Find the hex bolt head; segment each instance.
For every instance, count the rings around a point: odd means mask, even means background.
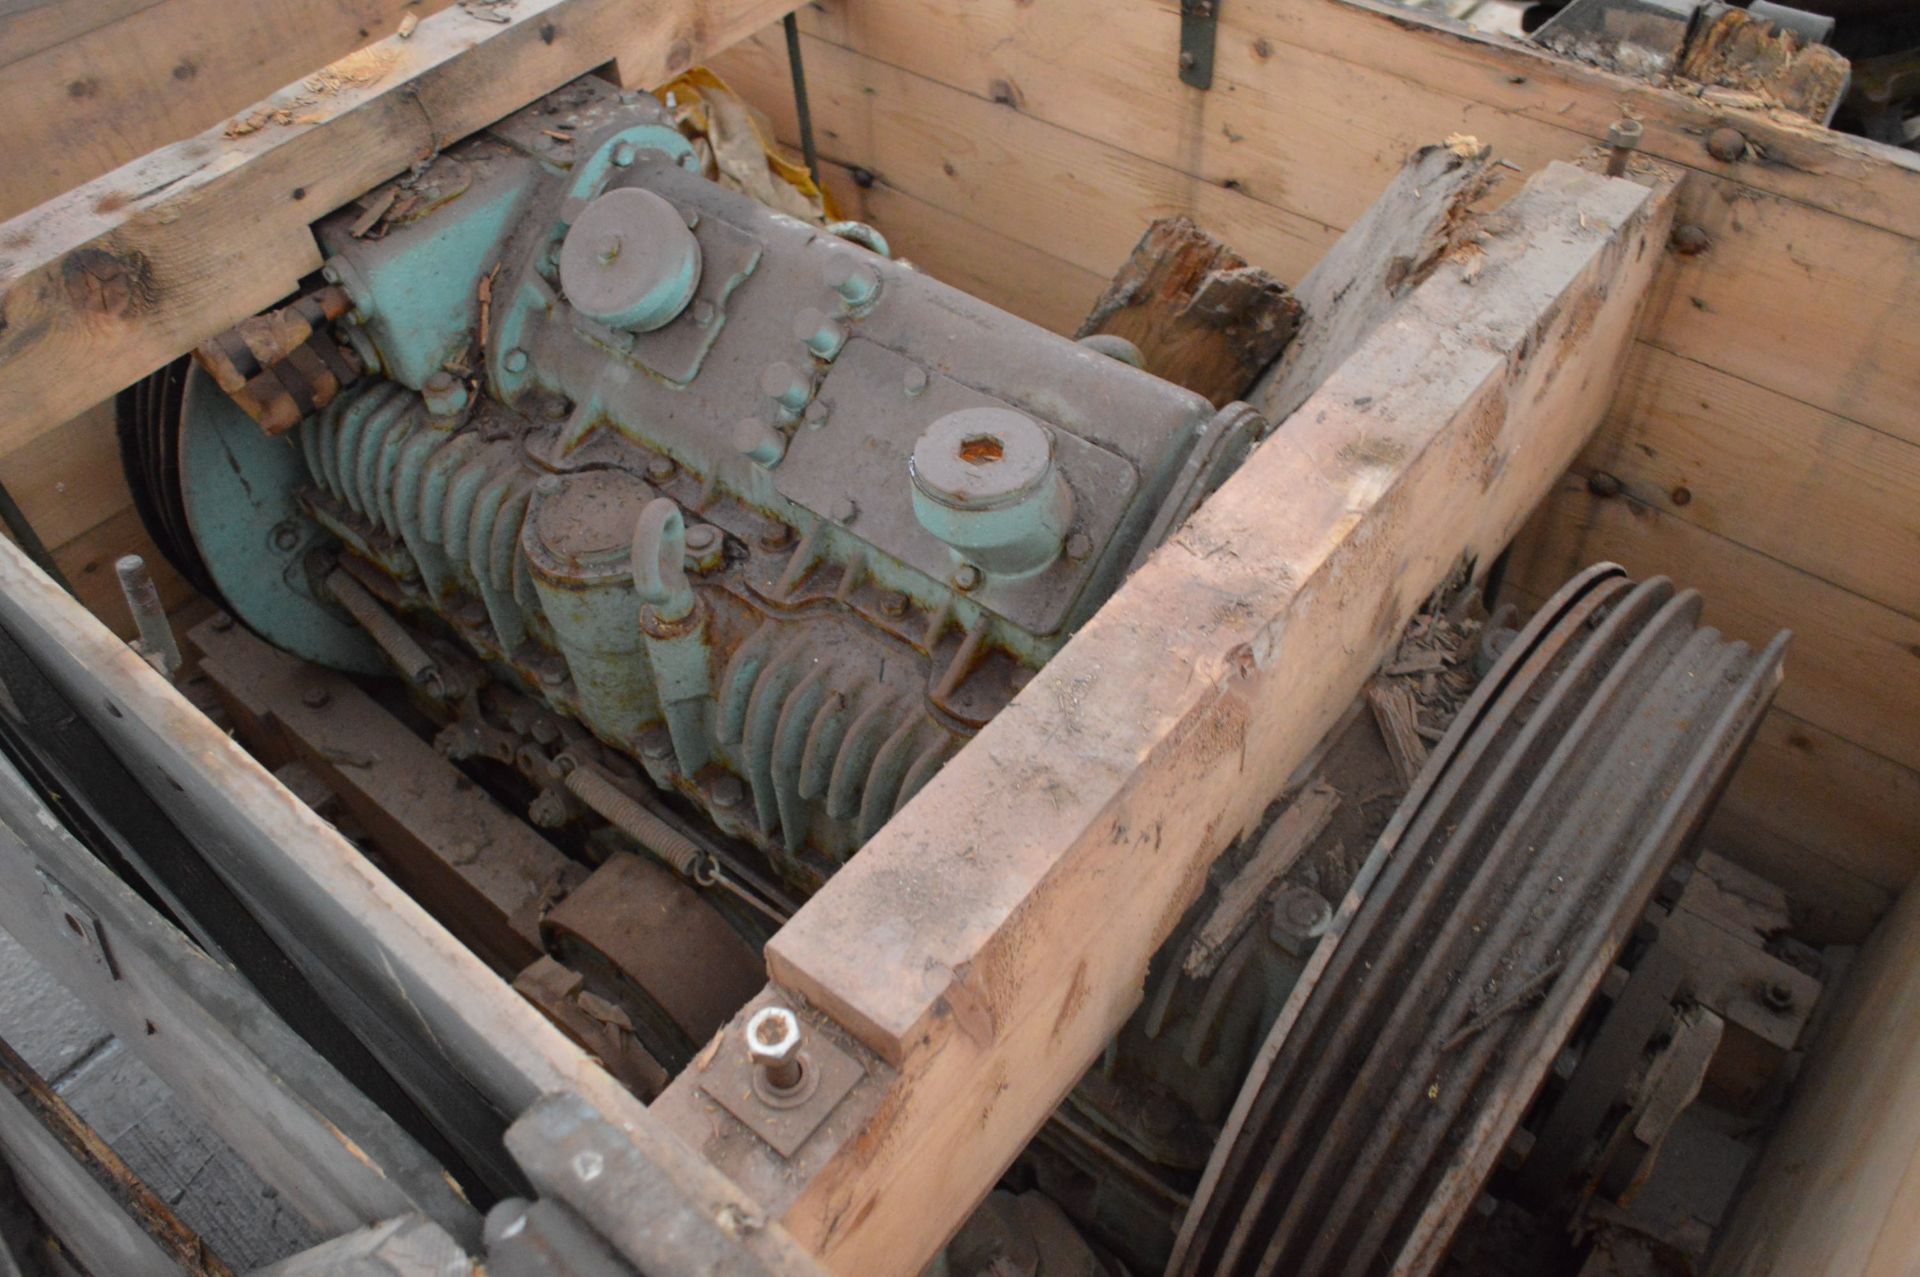
[[[879,606],[882,613],[891,618],[900,618],[906,614],[909,604],[908,595],[899,591],[889,590],[881,596]]]
[[[803,1074],[800,1052],[802,1037],[800,1022],[792,1011],[782,1006],[767,1006],[755,1013],[747,1023],[745,1033],[748,1056],[768,1087],[776,1092],[792,1091],[800,1084]]]
[[[917,397],[927,389],[929,382],[928,373],[922,368],[915,366],[907,369],[903,377],[904,391],[910,397]]]
[[[503,362],[505,368],[508,372],[517,374],[526,370],[529,364],[529,357],[525,349],[515,348],[506,353]]]
[[[1644,128],[1638,120],[1623,119],[1610,126],[1607,141],[1610,151],[1606,167],[1607,176],[1621,177],[1625,172],[1631,153],[1639,147]]]
[[[719,531],[712,524],[694,524],[686,528],[684,534],[684,546],[689,553],[703,553],[714,548],[719,540]]]
[[[672,478],[677,470],[677,464],[670,458],[662,456],[651,459],[647,465],[647,475],[649,479],[658,482],[664,481]]]
[[[710,326],[718,315],[717,309],[712,302],[703,298],[695,300],[692,307],[692,316],[696,324],[701,327]]]
[[[828,512],[829,517],[834,523],[849,524],[858,516],[858,505],[851,497],[841,496],[833,501]]]
[[[983,574],[977,566],[970,564],[964,564],[953,574],[952,583],[955,588],[963,592],[969,592],[977,588],[983,580]]]
[[[794,334],[812,354],[824,360],[833,360],[848,341],[845,325],[817,309],[809,307],[799,311],[795,317]]]
[[[804,423],[809,429],[816,430],[825,426],[829,418],[829,409],[827,404],[817,399],[808,404],[802,415]]]
[[[1744,157],[1747,146],[1747,139],[1739,130],[1729,127],[1714,129],[1707,137],[1704,145],[1710,156],[1723,162],[1732,163]]]
[[[623,168],[631,166],[636,156],[636,149],[631,143],[620,143],[614,148],[610,158],[614,166]]]
[[[1093,541],[1085,532],[1076,532],[1069,537],[1064,547],[1067,558],[1076,562],[1084,560],[1090,556],[1093,550]]]
[[[290,553],[298,549],[302,541],[301,531],[297,524],[287,521],[275,526],[272,535],[272,544],[275,549],[283,553]]]

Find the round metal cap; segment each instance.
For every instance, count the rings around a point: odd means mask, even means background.
[[[562,288],[575,309],[589,318],[622,329],[648,332],[666,325],[687,307],[699,282],[702,262],[700,244],[680,213],[667,200],[645,189],[627,187],[610,190],[593,200],[570,229],[560,250],[559,267]]]
[[[910,460],[913,482],[922,492],[947,506],[962,509],[985,509],[1011,502],[1033,491],[1052,471],[1052,438],[1045,428],[1023,414],[1007,408],[985,407],[956,411],[940,417],[921,434]]]

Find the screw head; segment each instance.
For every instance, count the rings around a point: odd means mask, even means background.
[[[797,1016],[786,1007],[768,1006],[755,1013],[748,1021],[745,1032],[749,1057],[758,1065],[780,1064],[790,1059],[801,1049],[801,1030]]]
[[[1622,490],[1622,483],[1617,477],[1610,473],[1602,471],[1594,471],[1587,479],[1588,490],[1594,495],[1602,497],[1616,497]]]
[[[649,478],[657,482],[669,479],[677,472],[677,465],[672,459],[662,456],[649,461],[647,467],[647,474]]]
[[[529,357],[526,351],[518,347],[507,352],[504,358],[504,366],[508,372],[517,373],[525,371],[529,363]]]
[[[694,553],[701,553],[712,549],[719,541],[719,531],[711,524],[695,524],[684,528],[684,545],[687,551]]]
[[[277,525],[272,534],[272,544],[275,549],[283,553],[290,553],[298,548],[302,540],[300,529],[290,521]]]
[[[1705,143],[1706,149],[1712,157],[1723,162],[1731,163],[1742,158],[1746,152],[1747,140],[1739,130],[1729,127],[1723,127],[1710,132]]]
[[[1082,561],[1091,555],[1093,548],[1093,542],[1087,534],[1080,532],[1071,535],[1066,542],[1065,549],[1066,556],[1073,561]]]
[[[983,578],[981,571],[977,566],[970,564],[964,564],[953,574],[952,581],[953,586],[963,592],[971,591],[979,586]]]
[[[317,709],[322,708],[329,704],[331,699],[329,691],[323,686],[316,685],[305,688],[301,695],[301,701],[307,707]]]

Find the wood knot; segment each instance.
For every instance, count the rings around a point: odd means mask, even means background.
[[[111,318],[120,318],[151,309],[156,299],[150,264],[142,253],[131,251],[122,256],[100,248],[86,247],[69,254],[62,262],[62,277],[70,303],[82,313]]]

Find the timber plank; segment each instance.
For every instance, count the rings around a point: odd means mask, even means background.
[[[1599,560],[1617,561],[1638,577],[1667,571],[1682,574],[1681,584],[1700,590],[1706,599],[1705,622],[1756,645],[1784,627],[1796,633],[1777,703],[1786,710],[1910,769],[1920,768],[1920,739],[1913,731],[1920,704],[1920,622],[1628,497],[1596,498],[1577,475],[1558,483],[1529,532],[1516,547],[1515,580],[1541,598],[1581,566]]]
[[[0,542],[0,620],[198,845],[283,944],[291,942],[362,996],[396,1034],[409,1034],[508,1115],[523,1111],[543,1095],[562,1090],[581,1098],[631,1141],[655,1172],[633,1190],[651,1202],[683,1203],[708,1213],[731,1212],[737,1218],[764,1218],[759,1208],[668,1131],[636,1100],[358,853],[338,832],[298,800],[127,647],[116,640],[8,543]],[[740,1244],[766,1272],[801,1274],[813,1268],[785,1230],[772,1225],[742,1233]]]
[[[320,88],[290,85],[247,116],[269,122],[234,137],[217,128],[143,158],[0,226],[0,447],[13,447],[280,298],[320,262],[308,225],[435,149],[480,128],[611,58],[624,83],[652,85],[783,14],[795,0],[688,0],[637,5],[633,0],[520,0],[500,25],[452,8],[422,21],[409,39],[388,38],[331,67]],[[281,109],[291,122],[272,122]]]
[[[1022,4],[1019,0],[905,0],[880,6],[841,2],[827,18],[807,16],[816,31],[875,62],[929,78],[1006,113],[1030,117],[1183,174],[1195,187],[1188,213],[1290,280],[1300,275],[1197,207],[1201,187],[1230,187],[1303,222],[1346,227],[1414,147],[1461,131],[1493,146],[1496,156],[1529,168],[1594,149],[1623,111],[1646,122],[1643,151],[1693,168],[1681,221],[1700,221],[1714,234],[1715,248],[1680,272],[1690,285],[1648,323],[1647,337],[1773,389],[1885,430],[1912,429],[1907,408],[1920,386],[1920,162],[1912,154],[1747,111],[1734,119],[1767,154],[1726,165],[1707,156],[1701,139],[1730,118],[1702,101],[1563,61],[1533,47],[1451,28],[1425,16],[1342,0],[1250,0],[1223,10],[1216,88],[1202,93],[1180,85],[1164,54],[1178,27],[1177,5]],[[1084,146],[1071,158],[1048,157],[1050,169],[1071,173],[1074,191],[1099,184],[1101,203],[1117,198],[1094,170],[1110,164],[1100,147]],[[1005,219],[974,215],[1004,231],[1050,215],[1047,202],[1033,199]],[[955,149],[986,124],[956,115],[951,138],[936,131],[922,146]],[[864,93],[898,92],[871,67],[860,67]],[[1066,239],[1084,206],[1050,214]],[[950,207],[936,182],[914,186],[915,194]],[[815,78],[827,92],[844,70],[829,62]],[[872,167],[867,155],[842,150],[837,157]],[[755,92],[761,106],[775,107],[778,91]]]
[[[404,13],[426,16],[446,7],[452,0],[172,0],[146,4],[61,0],[0,21],[0,117],[9,121],[0,149],[8,180],[0,190],[0,220],[12,217],[146,153],[200,132],[284,86],[394,31]]]
[[[1690,524],[1740,543],[1908,616],[1920,617],[1920,420],[1914,422],[1915,441],[1889,435],[1783,396],[1710,366],[1641,342],[1636,347],[1608,423],[1581,457],[1582,472],[1603,471],[1621,480],[1627,494]]]
[[[1514,219],[1486,238],[1487,265],[1476,284],[1449,262],[1147,563],[1010,705],[775,937],[767,952],[775,981],[838,1021],[900,1072],[866,1083],[867,1128],[828,1147],[821,1137],[778,1166],[737,1145],[723,1168],[777,1210],[789,1229],[842,1273],[913,1273],[979,1197],[1137,1002],[1149,957],[1199,889],[1211,858],[1260,815],[1276,777],[1289,774],[1345,710],[1412,610],[1464,552],[1483,558],[1506,540],[1599,421],[1667,230],[1671,196],[1556,166],[1513,202]],[[691,1087],[674,1087],[654,1107],[694,1102]]]

